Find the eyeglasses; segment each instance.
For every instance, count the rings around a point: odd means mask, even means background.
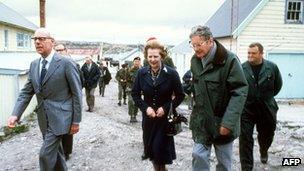
[[[50,37],[32,37],[31,39],[35,41],[37,41],[37,40],[41,42],[42,41],[46,41],[46,39],[53,39]]]
[[[205,45],[206,44],[208,40],[206,40],[206,41],[195,44],[192,44],[190,40],[189,43],[189,44],[191,48],[198,48]]]

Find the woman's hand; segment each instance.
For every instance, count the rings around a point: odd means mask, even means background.
[[[152,117],[150,118],[154,118],[156,115],[155,111],[150,107],[148,107],[146,111],[147,116]]]
[[[165,115],[164,109],[162,107],[158,108],[158,110],[156,111],[156,115],[157,117],[161,117]]]

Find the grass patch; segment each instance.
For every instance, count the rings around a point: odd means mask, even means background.
[[[20,124],[16,124],[15,128],[9,128],[6,126],[2,128],[0,128],[0,132],[2,133],[0,136],[0,142],[1,142],[10,138],[14,136],[15,135],[26,132],[28,131],[30,126],[31,122],[35,121],[37,117],[36,118],[36,113],[32,112],[34,113],[32,113],[23,119],[23,120]]]

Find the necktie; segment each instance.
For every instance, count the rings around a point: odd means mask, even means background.
[[[42,68],[40,76],[40,84],[42,84],[42,82],[45,76],[47,71],[46,66],[46,65],[48,61],[44,59],[43,58],[42,64]]]

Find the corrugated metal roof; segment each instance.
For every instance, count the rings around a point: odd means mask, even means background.
[[[210,28],[215,38],[231,36],[233,31],[242,23],[245,19],[255,8],[259,3],[259,2],[263,0],[226,0],[222,5],[215,13],[207,22],[208,23],[204,24]]]
[[[21,15],[20,14],[9,7],[0,2],[0,9],[1,13],[0,18],[0,22],[1,22],[13,25],[27,29],[32,30],[30,31],[35,31],[38,27],[34,24]]]
[[[123,53],[107,54],[103,54],[104,57],[110,57],[114,59],[115,60],[122,60],[122,61],[130,57],[130,56],[134,55],[134,57],[137,56],[139,56],[137,55],[143,52],[138,48],[135,48],[131,50]]]

